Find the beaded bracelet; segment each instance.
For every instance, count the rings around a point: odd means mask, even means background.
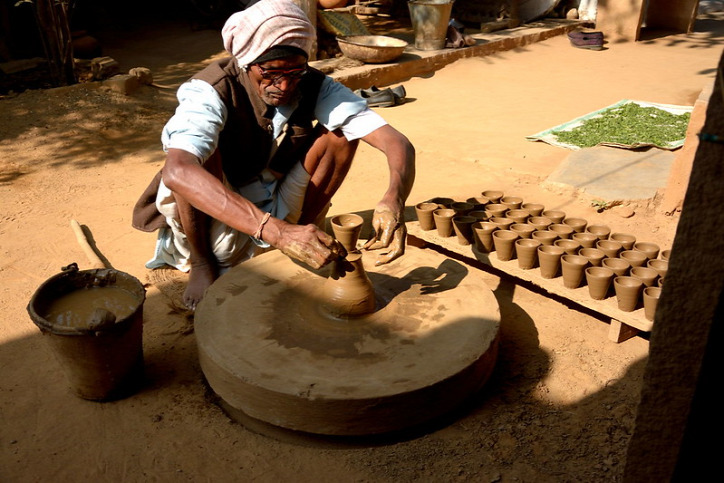
[[[265,213],[256,231],[254,232],[253,237],[257,239],[261,240],[262,231],[264,227],[264,226],[268,221],[270,219],[271,215],[270,213]]]

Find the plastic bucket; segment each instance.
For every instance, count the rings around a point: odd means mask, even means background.
[[[414,43],[415,48],[422,50],[439,50],[445,47],[446,36],[452,8],[452,1],[448,0],[413,0],[408,2],[408,5],[415,38]]]
[[[72,391],[81,398],[100,401],[116,399],[126,396],[136,389],[142,379],[143,367],[142,332],[145,289],[138,279],[126,273],[111,269],[96,269],[79,271],[77,265],[73,264],[42,284],[31,298],[27,308],[29,315],[46,339],[66,375]],[[93,307],[101,303],[111,307],[120,306],[119,310],[109,310]],[[63,309],[62,316],[57,315]]]

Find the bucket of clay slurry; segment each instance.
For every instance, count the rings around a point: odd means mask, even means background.
[[[414,44],[415,48],[422,50],[439,50],[445,47],[446,36],[453,3],[451,0],[410,0],[408,5],[415,38]]]
[[[126,273],[111,269],[79,270],[76,264],[72,264],[42,284],[33,295],[27,308],[29,315],[47,340],[66,375],[71,388],[76,395],[84,399],[100,401],[117,399],[128,395],[137,388],[142,379],[143,367],[142,334],[143,304],[145,300],[145,289],[138,279]]]

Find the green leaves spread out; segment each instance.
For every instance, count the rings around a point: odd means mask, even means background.
[[[599,116],[591,118],[569,131],[559,131],[554,133],[559,142],[580,147],[591,147],[601,143],[611,143],[625,145],[646,145],[665,146],[670,143],[683,139],[690,119],[690,112],[677,115],[655,107],[644,107],[632,102],[606,111]]]

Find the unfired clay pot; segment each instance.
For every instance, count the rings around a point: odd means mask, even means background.
[[[646,255],[642,252],[634,250],[625,250],[619,253],[619,257],[624,260],[628,262],[631,267],[637,267],[645,265],[647,259]]]
[[[584,271],[589,265],[589,261],[585,257],[578,255],[572,255],[566,254],[561,257],[561,265],[564,287],[574,289],[579,287],[584,278]]]
[[[615,276],[614,272],[610,269],[605,267],[587,267],[585,273],[590,297],[595,300],[602,300],[606,298],[613,279]]]
[[[656,285],[656,282],[659,276],[657,271],[651,268],[641,266],[637,267],[633,267],[630,272],[630,275],[640,279],[646,287],[651,287]]]
[[[540,216],[545,208],[544,209],[544,205],[537,203],[523,203],[520,208],[528,211],[530,216]]]
[[[584,248],[595,248],[595,245],[598,240],[597,236],[590,233],[584,232],[579,233],[574,233],[571,235],[571,239],[576,241]]]
[[[573,240],[563,239],[559,239],[554,242],[554,246],[559,246],[565,250],[566,254],[573,255],[577,255],[578,251],[581,247],[579,243]]]
[[[573,228],[568,225],[561,223],[552,223],[547,229],[556,233],[560,239],[567,239],[571,238],[571,237],[574,232]]]
[[[466,215],[473,210],[474,206],[473,204],[465,202],[453,202],[449,207],[454,210],[456,215]]]
[[[500,230],[500,229],[493,232],[493,239],[497,258],[502,261],[507,261],[512,260],[515,254],[514,245],[516,239],[518,239],[518,235],[514,232],[510,230]]]
[[[532,216],[528,218],[527,223],[528,223],[534,226],[539,230],[546,230],[552,224],[552,220],[550,218],[542,216]]]
[[[433,212],[436,208],[437,210],[440,206],[438,204],[429,202],[422,202],[415,205],[415,209],[420,227],[423,231],[429,231],[435,229],[435,225],[434,221]]]
[[[670,255],[671,255],[671,251],[672,250],[669,249],[661,251],[660,256],[662,260],[669,261]]]
[[[656,259],[659,254],[660,248],[657,244],[650,242],[636,242],[633,247],[633,251],[634,250],[642,252],[646,255],[648,259]]]
[[[597,267],[601,266],[602,261],[605,257],[605,253],[597,248],[582,248],[578,250],[578,254],[587,258],[592,266]]]
[[[515,241],[515,247],[519,268],[526,270],[532,269],[536,267],[538,263],[537,249],[540,245],[540,242],[530,239],[520,239],[520,238]]]
[[[598,240],[596,243],[596,248],[597,248],[605,253],[606,257],[610,258],[614,258],[618,257],[619,252],[624,248],[620,242],[609,239],[610,240]]]
[[[489,219],[491,220],[489,221],[497,225],[499,229],[501,229],[505,230],[509,229],[512,224],[514,224],[514,220],[510,219],[506,217],[500,217],[496,216]]]
[[[517,233],[520,238],[528,239],[532,239],[532,234],[536,231],[535,227],[531,225],[523,223],[514,223],[508,228]]]
[[[499,228],[491,222],[478,222],[473,224],[474,240],[476,249],[482,253],[489,253],[495,250],[492,233]]]
[[[489,218],[495,217],[496,216],[500,217],[505,216],[505,213],[509,210],[504,205],[495,203],[490,204],[486,205],[485,210]]]
[[[486,190],[481,192],[482,196],[488,198],[490,201],[490,203],[499,203],[500,199],[504,196],[504,192],[497,190]]]
[[[565,218],[566,213],[560,210],[545,210],[540,214],[552,220],[552,223],[562,223]]]
[[[360,215],[352,214],[342,214],[331,217],[331,224],[335,238],[344,246],[348,253],[356,250],[356,246],[363,223],[363,219]]]
[[[599,240],[607,240],[611,232],[610,226],[602,225],[590,225],[586,227],[586,232],[591,233],[597,236]]]
[[[468,216],[472,216],[476,218],[479,221],[487,221],[488,217],[487,213],[483,210],[475,210],[468,213]]]
[[[561,257],[565,254],[565,250],[559,247],[552,245],[540,245],[537,249],[541,277],[545,279],[551,279],[557,276],[560,270],[561,262]]]
[[[440,197],[436,197],[429,200],[428,201],[439,205],[444,208],[450,208],[450,205],[455,202],[452,198]]]
[[[484,206],[491,202],[490,201],[487,197],[481,196],[477,197],[472,197],[467,199],[466,202],[470,203],[476,206],[475,210],[476,209],[484,209]]]
[[[659,298],[660,298],[662,290],[660,287],[646,287],[643,291],[644,314],[647,320],[653,321],[655,317],[655,314]]]
[[[323,299],[322,306],[332,315],[339,318],[356,317],[374,312],[376,303],[374,289],[362,265],[362,255],[359,251],[348,253],[346,259],[339,259],[334,262],[332,274],[325,282],[323,289]]]
[[[646,266],[655,270],[656,270],[659,276],[663,278],[666,274],[668,269],[668,261],[660,259],[654,259],[652,260],[648,260]]]
[[[523,202],[522,198],[515,196],[505,196],[500,199],[500,203],[506,206],[510,210],[519,209]]]
[[[530,215],[528,211],[521,209],[510,209],[504,216],[511,219],[513,219],[516,223],[525,224]]]
[[[452,219],[455,214],[454,210],[447,208],[442,208],[434,211],[433,214],[438,235],[444,238],[452,236],[453,230]]]
[[[626,260],[619,258],[605,258],[602,262],[602,266],[610,269],[614,272],[616,276],[623,276],[628,275],[630,269],[630,265]]]
[[[633,245],[636,241],[636,237],[632,234],[616,232],[611,234],[609,238],[611,240],[620,242],[625,250],[629,250],[633,248]]]
[[[629,276],[621,276],[613,278],[614,287],[617,299],[618,308],[623,311],[628,312],[634,311],[637,307],[643,288],[643,282],[637,278]]]
[[[535,230],[531,236],[531,238],[540,241],[544,245],[553,245],[558,238],[557,234],[551,231],[547,230]]]
[[[470,216],[460,215],[453,216],[453,225],[457,240],[459,245],[470,245],[473,241],[473,232],[472,225],[478,221],[476,218]]]
[[[588,222],[584,218],[571,217],[563,219],[563,223],[568,225],[572,227],[576,233],[581,233],[585,231]]]

